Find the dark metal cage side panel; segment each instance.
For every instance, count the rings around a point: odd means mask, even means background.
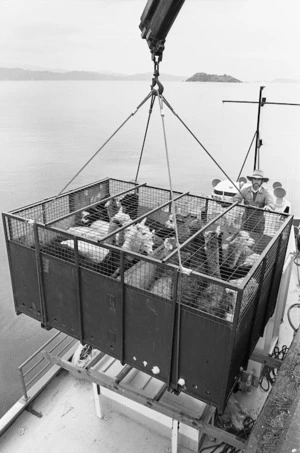
[[[180,322],[180,326],[179,331],[175,328],[175,348],[173,357],[172,382],[176,385],[178,378],[183,378],[185,381],[186,392],[195,397],[211,404],[212,404],[222,411],[226,400],[225,391],[226,382],[228,378],[230,358],[232,351],[232,340],[234,332],[231,324],[219,320],[200,312],[196,313],[194,309],[185,307],[181,305]]]
[[[229,369],[228,375],[224,376],[224,380],[227,379],[226,386],[225,395],[226,401],[231,393],[239,377],[241,367],[246,368],[247,363],[249,359],[249,336],[251,339],[251,335],[253,324],[255,317],[255,302],[249,305],[245,314],[241,320],[235,332],[234,343],[231,356],[228,363]]]
[[[81,269],[80,276],[82,319],[82,327],[83,343],[87,343],[100,350],[121,360],[122,359],[123,337],[123,296],[122,285],[118,282],[95,273],[86,269]]]
[[[41,322],[42,322],[42,311],[40,301],[38,276],[36,264],[36,257],[35,250],[26,248],[12,242],[8,242],[8,251],[10,258],[11,275],[15,309],[17,314],[23,313]]]
[[[270,289],[268,306],[265,317],[265,324],[269,319],[273,314],[275,309],[279,287],[280,286],[282,270],[284,265],[285,257],[288,245],[291,230],[292,226],[292,219],[290,221],[284,230],[283,230],[278,239],[278,246],[276,252],[276,262],[274,263]]]
[[[171,362],[172,358],[172,342],[174,302],[164,300],[143,292],[139,290],[125,285],[125,292],[124,321],[124,361],[130,365],[137,368],[166,382],[169,380]]]
[[[80,339],[80,331],[81,327],[78,312],[78,273],[75,266],[67,262],[48,256],[43,256],[42,259],[44,296],[46,310],[46,325],[58,329],[75,338]]]
[[[288,239],[290,230],[291,229],[292,219],[291,218],[283,230],[283,227],[276,238],[271,241],[264,253],[264,257],[262,261],[262,277],[259,289],[259,299],[256,305],[255,321],[253,327],[249,353],[249,357],[254,349],[257,342],[261,336],[263,336],[265,326],[273,314],[275,308],[278,291],[280,283],[280,276],[281,276],[284,263],[284,259],[288,243]]]

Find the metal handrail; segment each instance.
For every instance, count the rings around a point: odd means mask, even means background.
[[[54,344],[49,350],[49,352],[52,352],[60,346],[64,341],[69,340],[65,346],[57,352],[58,356],[64,352],[69,346],[77,340],[66,335],[61,332],[58,332],[52,337],[27,359],[18,367],[19,376],[20,376],[23,393],[25,400],[29,400],[28,391],[32,386],[31,384],[36,381],[36,379],[44,375],[47,369],[48,369],[54,365],[46,360],[42,354],[40,359],[31,366],[28,370],[24,371],[24,367],[29,364],[40,354],[52,343],[54,342],[59,335],[64,336],[59,342]],[[25,380],[26,376],[35,370],[37,371],[32,378],[27,382]],[[43,362],[47,362],[45,366],[42,367],[42,369],[37,370],[38,366]]]

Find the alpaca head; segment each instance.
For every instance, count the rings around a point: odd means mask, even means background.
[[[122,248],[126,250],[133,251],[138,253],[142,253],[144,252],[149,255],[153,253],[154,239],[155,235],[155,231],[150,231],[149,227],[145,225],[146,218],[142,222],[135,225],[131,225],[130,227],[125,230],[125,240]]]
[[[168,252],[169,252],[175,248],[176,248],[176,241],[175,237],[170,237],[172,238],[166,238],[164,241],[164,249]]]
[[[81,216],[81,222],[82,224],[86,224],[88,223],[90,219],[89,220],[90,213],[87,211],[82,211]]]
[[[111,218],[111,221],[122,226],[123,226],[129,223],[131,220],[130,216],[122,211],[122,206],[117,213]]]
[[[205,243],[205,248],[207,253],[212,254],[217,252],[219,247],[219,241],[218,237],[219,235],[217,231],[208,231],[204,233]]]
[[[254,239],[250,236],[249,232],[243,230],[239,232],[239,234],[242,238],[245,243],[248,247],[252,247],[255,243]]]
[[[119,211],[121,207],[121,205],[119,201],[114,198],[108,200],[105,205],[106,208],[108,213],[109,219],[112,219]]]

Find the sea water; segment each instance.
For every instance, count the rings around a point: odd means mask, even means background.
[[[238,175],[257,127],[257,104],[224,102],[222,101],[258,101],[260,84],[183,83],[179,82],[165,83],[164,95],[171,107],[164,105],[162,110],[156,97],[147,133],[146,129],[149,113],[150,99],[136,110],[150,92],[150,82],[33,82],[0,82],[0,145],[1,161],[0,200],[1,212],[5,212],[57,194],[96,153],[95,158],[84,169],[68,188],[78,187],[108,176],[115,178],[134,180],[138,175],[138,181],[169,188],[169,170],[173,189],[199,194],[210,194],[212,178],[225,178],[224,173],[234,180]],[[0,342],[0,417],[22,394],[17,367],[54,333],[42,330],[37,322],[23,315],[15,316],[2,224],[0,230],[0,246],[1,262],[0,273],[1,295]],[[261,110],[261,146],[260,166],[270,179],[269,187],[275,181],[280,181],[286,190],[294,213],[300,217],[300,185],[299,181],[300,161],[300,107],[266,104]],[[300,84],[266,84],[263,94],[269,102],[300,103]],[[243,177],[252,173],[254,155],[252,148],[243,170]],[[96,155],[102,145],[126,120],[126,123],[107,145]],[[145,143],[139,172],[138,165],[145,136]]]

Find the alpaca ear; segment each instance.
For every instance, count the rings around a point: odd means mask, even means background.
[[[140,221],[140,225],[143,226],[145,225],[146,219],[145,217],[142,221],[141,223]]]
[[[221,228],[220,225],[218,225],[215,231],[215,232],[217,235],[218,236],[219,236],[221,232]]]

